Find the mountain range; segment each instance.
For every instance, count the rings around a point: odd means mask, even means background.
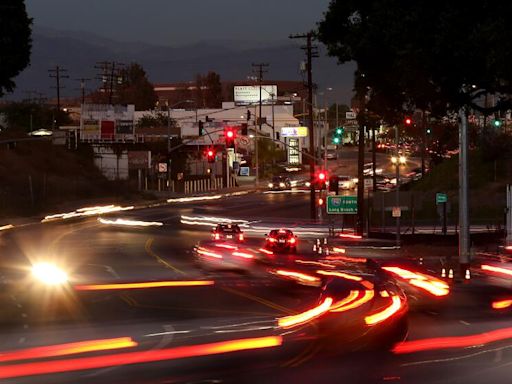
[[[127,42],[115,41],[89,32],[73,31],[61,31],[49,28],[37,26],[33,28],[31,63],[16,79],[17,88],[13,94],[7,95],[5,99],[19,99],[27,97],[27,92],[34,91],[41,92],[48,98],[53,98],[55,94],[55,80],[50,78],[48,70],[58,65],[66,70],[69,77],[62,80],[64,88],[61,93],[63,97],[75,97],[79,95],[79,82],[75,79],[82,78],[92,79],[86,85],[89,90],[95,89],[98,85],[99,70],[94,68],[98,61],[114,61],[126,64],[136,62],[142,65],[153,83],[164,83],[192,81],[196,75],[214,71],[220,74],[222,80],[244,80],[253,73],[251,63],[268,63],[269,67],[265,77],[270,80],[300,80],[304,77],[300,70],[300,63],[305,59],[300,40],[287,40],[267,42],[232,40],[213,40],[178,46],[164,46],[142,42]],[[334,89],[328,93],[328,102],[336,101],[349,104],[352,96],[354,63],[338,65],[335,59],[327,56],[325,47],[319,45],[319,58],[314,59],[313,66],[314,80],[320,92],[328,87]]]

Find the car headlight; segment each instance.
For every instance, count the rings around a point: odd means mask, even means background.
[[[285,183],[281,183],[283,182],[279,183],[280,188],[281,187],[285,187]]]
[[[61,269],[54,264],[46,263],[38,263],[32,266],[32,273],[35,278],[41,282],[47,285],[57,285],[66,283],[68,281],[68,277],[66,273]]]
[[[269,183],[268,186],[270,188],[274,187],[273,186],[273,183]]]

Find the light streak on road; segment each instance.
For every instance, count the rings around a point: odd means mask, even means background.
[[[463,336],[456,336],[433,338],[401,342],[394,347],[392,351],[396,354],[401,354],[410,353],[433,350],[438,350],[458,348],[465,348],[510,339],[512,338],[512,328],[503,328],[483,333]]]
[[[328,276],[330,276],[342,278],[347,280],[358,281],[358,282],[363,280],[361,277],[352,275],[345,273],[333,271],[331,271],[317,270],[316,272],[321,275]]]
[[[237,251],[236,251],[231,254],[234,256],[240,257],[248,259],[253,259],[254,257],[253,255],[248,253]]]
[[[100,284],[82,285],[78,285],[74,286],[75,290],[82,291],[112,290],[140,289],[160,288],[167,287],[186,287],[205,286],[209,286],[214,285],[214,281],[206,280],[198,280],[194,281],[161,281],[153,282],[131,283]]]
[[[493,309],[503,309],[508,308],[512,306],[512,301],[511,299],[507,299],[505,300],[493,301],[491,305]]]
[[[100,223],[108,225],[116,225],[133,226],[140,227],[159,226],[163,226],[163,223],[159,222],[149,222],[145,221],[133,220],[118,218],[114,220],[105,219],[100,217],[98,220]]]
[[[336,268],[333,265],[320,262],[313,261],[307,260],[295,260],[296,263],[306,265],[310,265],[325,268]]]
[[[169,203],[174,203],[193,202],[202,201],[215,200],[219,199],[223,197],[223,195],[212,195],[210,196],[203,196],[191,197],[175,198],[167,199],[168,204]]]
[[[499,267],[494,266],[490,265],[485,265],[485,264],[481,266],[481,269],[485,271],[489,271],[492,272],[509,276],[512,276],[512,270],[510,269]]]
[[[449,294],[449,285],[444,282],[433,277],[425,274],[412,271],[400,267],[386,266],[381,268],[392,273],[397,276],[401,278],[407,282],[411,285],[421,289],[435,296],[441,297]]]
[[[98,215],[115,212],[130,210],[134,209],[134,206],[130,206],[124,207],[116,205],[108,205],[106,206],[98,206],[81,208],[76,210],[72,212],[55,214],[46,216],[41,222],[46,222],[59,219],[63,220],[71,218],[93,216]]]
[[[353,239],[357,240],[358,239],[362,239],[362,237],[361,235],[357,235],[351,234],[342,233],[338,235],[340,238],[349,239]]]
[[[14,228],[14,225],[10,224],[8,224],[6,225],[0,226],[0,231],[2,231]]]
[[[2,366],[0,370],[0,379],[76,371],[80,371],[94,369],[118,366],[188,358],[212,355],[216,355],[242,351],[277,347],[282,345],[282,337],[278,336],[268,336],[264,337],[232,340],[206,344],[193,345],[164,349],[160,349],[87,357],[71,359],[28,363]]]
[[[372,326],[382,322],[390,318],[400,310],[402,306],[402,302],[399,296],[391,296],[391,304],[381,311],[371,315],[365,317],[365,323],[370,326]]]
[[[341,302],[337,302],[331,309],[332,312],[343,312],[354,309],[361,306],[366,303],[373,299],[375,294],[373,290],[365,290],[364,292],[359,292],[356,300],[349,302],[345,303],[345,298]]]
[[[320,279],[314,276],[309,275],[302,273],[294,271],[281,270],[277,270],[276,269],[275,274],[293,279],[303,283],[319,283]]]
[[[120,338],[93,340],[46,346],[36,347],[14,351],[0,352],[0,362],[4,362],[24,360],[28,360],[62,356],[85,353],[135,347],[139,345],[129,337],[122,337]]]
[[[220,254],[206,250],[206,249],[200,247],[195,251],[199,254],[202,255],[219,259],[220,259],[224,258]]]
[[[289,328],[305,324],[317,318],[323,314],[329,311],[330,308],[333,301],[333,299],[327,296],[321,304],[307,311],[294,315],[283,317],[278,319],[278,325],[283,328]]]

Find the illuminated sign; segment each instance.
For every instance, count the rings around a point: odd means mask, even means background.
[[[281,136],[284,137],[307,137],[308,135],[308,127],[304,127],[300,126],[302,127],[282,127],[281,130]]]

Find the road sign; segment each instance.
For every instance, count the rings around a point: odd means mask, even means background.
[[[357,196],[344,196],[336,195],[334,196],[327,196],[327,214],[357,214]]]
[[[447,194],[445,193],[436,193],[436,204],[438,204],[447,203],[448,201]]]
[[[158,163],[158,172],[161,173],[167,173],[167,163]]]
[[[248,167],[240,167],[240,176],[249,176],[250,172],[250,168]]]
[[[346,114],[346,119],[350,119],[351,120],[356,119],[356,113],[352,111],[347,111]]]
[[[401,208],[399,207],[393,207],[392,212],[392,217],[399,218],[397,217],[401,217]]]

